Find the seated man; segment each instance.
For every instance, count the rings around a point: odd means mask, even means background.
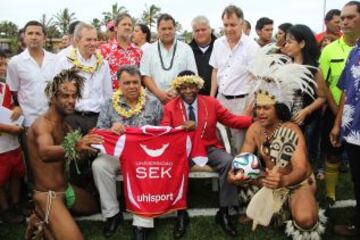
[[[228,183],[226,179],[227,173],[230,168],[233,158],[231,155],[226,152],[218,139],[216,135],[216,125],[218,121],[226,126],[233,128],[246,128],[251,124],[252,118],[248,116],[237,116],[231,113],[227,110],[214,98],[206,96],[198,95],[199,89],[201,89],[204,83],[203,79],[197,76],[192,71],[183,71],[179,75],[172,83],[172,88],[178,92],[179,96],[165,105],[164,110],[164,116],[161,123],[168,126],[177,127],[182,125],[186,127],[186,125],[191,126],[191,120],[196,126],[195,134],[202,139],[208,153],[208,163],[215,171],[219,173],[220,183],[220,209],[216,215],[216,222],[221,225],[224,231],[231,236],[235,236],[238,234],[236,229],[229,220],[228,208],[234,206],[239,206],[236,187]],[[179,238],[185,234],[185,228],[189,221],[188,215],[186,211],[178,211],[177,223],[174,232],[174,237]]]
[[[73,132],[65,136],[69,131],[69,126],[64,120],[67,115],[74,113],[75,101],[81,97],[83,83],[83,78],[78,75],[77,71],[73,70],[64,70],[57,75],[52,82],[49,83],[45,90],[50,106],[47,112],[36,120],[29,129],[27,141],[28,140],[30,164],[33,176],[34,184],[34,188],[33,199],[35,207],[35,212],[31,217],[25,238],[29,240],[36,231],[39,234],[45,234],[45,239],[84,239],[79,229],[71,215],[70,211],[82,214],[92,214],[98,211],[98,205],[95,199],[88,192],[73,185],[68,182],[69,167],[69,162],[78,158],[70,158],[69,155],[80,155],[76,152],[85,153],[93,150],[89,145],[102,143],[102,138],[94,134],[90,134],[83,137]],[[44,232],[40,233],[42,228]]]
[[[118,69],[117,77],[119,80],[119,90],[114,93],[113,97],[107,100],[101,109],[97,124],[97,128],[104,129],[109,129],[117,133],[123,132],[125,126],[129,126],[140,127],[146,125],[159,125],[162,115],[162,105],[157,99],[146,94],[144,90],[141,86],[141,76],[139,71],[135,66],[125,65]],[[103,230],[103,235],[108,237],[114,234],[118,226],[122,221],[123,218],[119,208],[116,191],[116,176],[120,168],[120,163],[118,158],[103,154],[99,154],[92,165],[93,174],[95,183],[100,195],[102,213],[106,220]],[[148,220],[134,215],[134,226],[135,234],[142,230],[140,227],[147,227],[143,224]]]
[[[319,235],[316,239],[320,239],[320,235],[325,229],[319,224],[319,220],[325,220],[318,217],[318,206],[315,198],[316,184],[313,173],[306,154],[307,150],[303,134],[297,125],[290,122],[291,116],[290,111],[290,107],[292,103],[294,88],[299,88],[304,92],[312,92],[309,82],[313,82],[309,77],[311,75],[306,66],[297,65],[290,63],[285,63],[286,58],[280,57],[279,61],[275,60],[277,55],[270,54],[262,58],[261,70],[254,68],[253,74],[255,77],[253,81],[255,86],[252,90],[255,94],[255,109],[258,120],[250,126],[247,132],[244,144],[241,149],[241,152],[246,152],[257,153],[265,164],[266,170],[264,177],[253,180],[246,179],[241,171],[236,172],[232,168],[228,174],[229,182],[242,185],[247,184],[253,184],[263,186],[273,190],[270,192],[275,196],[276,192],[280,192],[285,193],[280,205],[284,208],[288,207],[293,221],[288,221],[286,232],[288,236],[292,236],[295,239],[301,239],[294,237],[303,234],[310,236]],[[247,210],[247,216],[251,210],[251,206],[255,204],[257,195],[261,194],[259,191],[251,200]],[[263,200],[258,206],[266,204]],[[274,210],[274,213],[279,213],[279,211]],[[255,223],[257,219],[252,217]],[[271,72],[271,76],[266,75]],[[268,62],[268,68],[265,67]]]

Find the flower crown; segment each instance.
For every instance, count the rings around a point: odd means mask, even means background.
[[[197,85],[197,88],[200,89],[202,88],[204,84],[204,80],[200,77],[195,75],[184,75],[186,76],[181,76],[176,78],[176,79],[171,82],[171,88],[175,90],[179,88],[182,84],[187,83],[193,84]]]

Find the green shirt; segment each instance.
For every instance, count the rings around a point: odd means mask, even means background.
[[[340,100],[341,94],[341,90],[337,86],[338,81],[344,68],[347,59],[350,52],[353,47],[347,45],[344,41],[343,36],[325,47],[322,51],[319,62],[320,62],[320,68],[328,85],[332,95],[337,105],[338,105]]]

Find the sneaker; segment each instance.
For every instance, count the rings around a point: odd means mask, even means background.
[[[23,222],[24,222],[25,218],[21,214],[17,214],[13,209],[8,209],[0,213],[0,217],[3,222],[10,224],[19,224]]]
[[[335,225],[333,230],[335,234],[346,237],[349,237],[360,236],[360,234],[359,227],[357,227],[354,225],[348,224],[350,225]]]

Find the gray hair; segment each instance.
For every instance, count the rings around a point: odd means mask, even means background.
[[[222,20],[223,19],[225,15],[229,16],[233,14],[234,14],[240,19],[244,19],[244,15],[242,9],[234,5],[230,5],[226,7],[223,12],[221,18],[222,16]]]
[[[141,74],[139,68],[134,65],[124,65],[120,66],[118,70],[116,75],[117,75],[118,80],[121,81],[121,77],[120,79],[122,73],[125,72],[126,72],[131,75],[138,75],[140,80],[141,78]]]
[[[93,25],[82,22],[81,22],[77,24],[74,31],[74,38],[80,39],[82,37],[81,34],[82,30],[85,29],[91,30],[95,29],[96,31],[96,29]]]
[[[204,24],[209,28],[211,28],[210,25],[208,18],[202,15],[196,17],[192,20],[191,24],[193,29],[194,31],[194,29],[196,26],[196,25],[200,24]]]

